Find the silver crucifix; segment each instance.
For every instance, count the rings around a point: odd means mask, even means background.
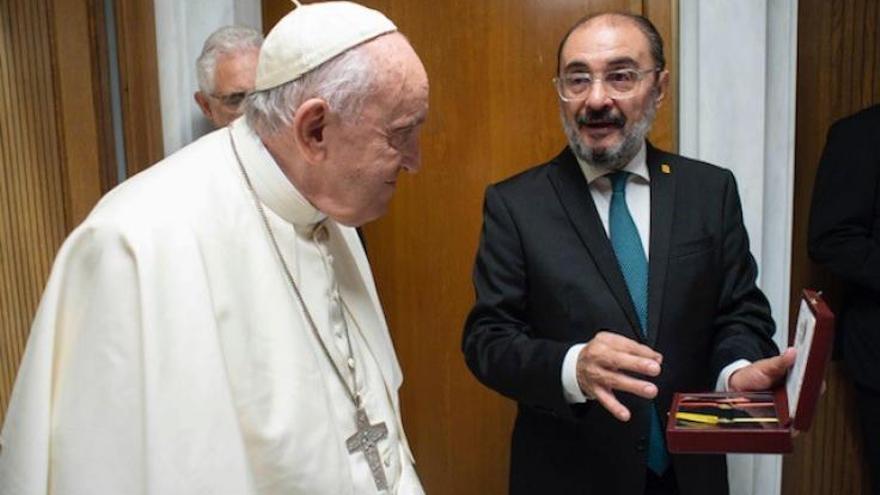
[[[346,441],[348,452],[351,454],[362,450],[369,466],[378,490],[388,490],[388,485],[382,461],[377,448],[378,441],[386,438],[388,434],[388,429],[383,421],[372,426],[363,407],[359,407],[356,411],[356,419],[357,431],[350,437]]]

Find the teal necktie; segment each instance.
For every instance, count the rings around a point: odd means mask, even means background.
[[[610,240],[637,314],[643,334],[647,335],[648,273],[648,263],[637,228],[626,204],[625,188],[629,172],[619,171],[609,175],[613,189],[609,212],[609,232]],[[650,409],[651,419],[648,444],[647,465],[656,475],[662,475],[669,466],[669,456],[666,450],[659,419],[653,402]]]

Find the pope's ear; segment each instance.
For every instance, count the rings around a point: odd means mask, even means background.
[[[330,116],[328,103],[321,99],[313,98],[304,102],[297,109],[293,121],[294,138],[303,157],[311,164],[320,161],[326,156],[326,149],[325,130]]]

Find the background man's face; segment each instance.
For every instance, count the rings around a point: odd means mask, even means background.
[[[396,33],[379,38],[368,45],[378,75],[375,92],[367,98],[360,118],[353,121],[344,121],[337,113],[325,132],[328,144],[328,159],[322,171],[322,199],[315,199],[317,207],[338,221],[348,225],[359,225],[374,220],[385,213],[395,189],[398,176],[401,171],[416,172],[419,166],[419,131],[428,111],[428,80],[422,63],[404,37]]]
[[[576,154],[589,163],[614,168],[622,168],[631,157],[640,148],[664,93],[667,74],[647,73],[631,97],[612,99],[601,83],[594,83],[583,100],[567,102],[560,101],[563,120],[569,140]],[[641,71],[655,68],[647,38],[632,21],[623,18],[601,17],[591,21],[573,31],[561,50],[560,65],[561,76],[573,72],[586,72],[601,78],[608,71],[619,69],[633,69]]]
[[[243,96],[254,89],[259,50],[255,49],[248,49],[231,54],[222,54],[217,57],[214,76],[214,90],[212,94],[197,93],[196,99],[205,117],[211,121],[216,128],[224,127],[241,115]]]

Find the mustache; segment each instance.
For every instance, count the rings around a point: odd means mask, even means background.
[[[588,111],[576,117],[575,121],[578,126],[595,125],[611,125],[619,127],[623,127],[626,122],[626,118],[621,114],[616,114],[610,109],[597,110],[599,111]]]

